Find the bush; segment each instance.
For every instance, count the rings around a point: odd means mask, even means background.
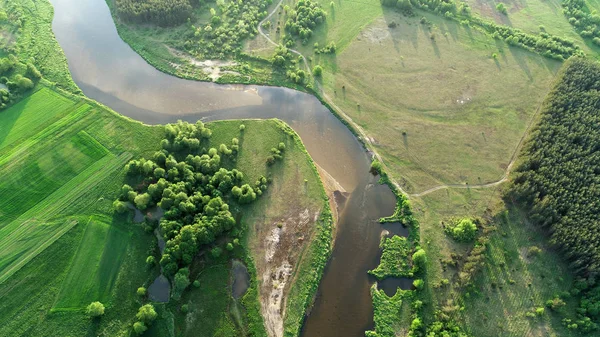
[[[376,159],[372,161],[370,168],[370,172],[375,175],[380,175],[382,171],[382,164]]]
[[[471,241],[475,239],[477,232],[477,226],[471,219],[465,218],[464,219],[451,221],[450,224],[445,227],[445,232],[449,235],[454,239],[458,241],[465,242]]]
[[[195,288],[199,288],[201,285],[200,281],[199,280],[195,280],[193,283],[193,285]]]
[[[144,287],[139,287],[136,292],[138,296],[143,297],[144,295],[145,297],[147,293],[147,289]]]
[[[154,256],[148,256],[146,260],[146,264],[149,266],[154,266],[156,264],[156,260]]]
[[[424,281],[421,279],[417,279],[413,281],[413,285],[417,290],[421,290],[424,286]]]
[[[321,66],[320,65],[316,65],[313,69],[313,74],[315,77],[319,77],[322,76],[322,72],[323,70]]]
[[[505,5],[503,4],[505,3],[499,3],[496,5],[496,9],[500,12],[506,15],[507,13],[507,9]]]
[[[97,302],[93,302],[87,307],[86,312],[90,317],[99,317],[103,315],[104,315],[105,309],[104,305],[100,302],[96,301]]]

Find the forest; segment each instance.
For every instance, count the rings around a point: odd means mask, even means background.
[[[568,61],[557,80],[557,87],[549,94],[542,111],[541,120],[524,149],[522,162],[515,172],[512,184],[506,196],[509,201],[515,202],[528,211],[529,219],[546,230],[553,244],[559,247],[578,276],[570,295],[582,295],[578,312],[578,320],[565,322],[571,328],[587,331],[597,329],[597,323],[600,318],[600,249],[600,191],[597,187],[600,177],[600,141],[598,108],[600,104],[600,66],[595,61],[579,58],[575,58]]]
[[[192,15],[192,4],[198,5],[197,0],[115,0],[116,7],[118,15],[125,21],[135,23],[153,23],[164,27],[177,25],[185,22]]]

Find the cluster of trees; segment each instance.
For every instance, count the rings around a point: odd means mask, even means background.
[[[116,0],[115,3],[118,16],[127,22],[138,23],[149,23],[158,25],[164,27],[178,25],[184,23],[191,17],[193,8],[190,0]],[[197,3],[197,1],[192,2]]]
[[[471,10],[467,3],[462,3],[458,6],[456,2],[449,0],[381,0],[383,5],[396,7],[405,13],[413,15],[413,8],[417,8],[433,12],[443,16],[449,19],[455,20],[467,25],[473,25],[479,27],[498,40],[502,40],[511,45],[519,47],[539,54],[546,57],[561,60],[565,60],[574,55],[583,55],[583,51],[572,41],[542,32],[538,35],[528,34],[518,29],[502,25],[499,25],[494,22],[471,15]]]
[[[0,109],[4,108],[13,101],[13,100],[34,87],[36,82],[41,78],[41,74],[35,66],[31,63],[23,64],[14,55],[10,54],[8,57],[0,58],[0,83],[5,85],[7,88],[0,88]]]
[[[452,219],[448,224],[444,224],[444,231],[456,241],[467,242],[474,240],[478,232],[477,225],[474,221],[468,218],[462,219]]]
[[[532,222],[548,230],[551,235],[551,242],[561,249],[580,279],[572,291],[573,295],[581,293],[582,297],[578,311],[581,319],[575,325],[584,330],[595,329],[600,315],[600,249],[600,139],[598,106],[600,102],[600,65],[593,61],[580,58],[575,58],[568,61],[560,76],[559,81],[545,102],[539,125],[534,130],[531,138],[524,148],[522,164],[515,170],[512,186],[507,194],[508,199],[516,202],[528,211],[528,215]]]
[[[151,304],[145,304],[139,308],[138,312],[136,315],[137,321],[133,325],[133,329],[136,334],[141,335],[147,330],[149,325],[150,325],[155,321],[158,316],[153,305]]]
[[[114,207],[117,212],[127,212],[127,202],[142,210],[155,206],[161,207],[165,213],[159,224],[166,243],[160,263],[166,276],[173,278],[173,294],[177,298],[190,283],[188,267],[200,250],[214,244],[217,239],[228,233],[235,238],[239,233],[231,210],[239,209],[240,205],[250,203],[267,190],[270,180],[263,176],[259,177],[253,185],[246,183],[244,174],[240,170],[227,168],[235,163],[239,147],[239,139],[233,138],[230,145],[222,144],[218,148],[210,147],[210,139],[212,132],[200,121],[194,124],[180,121],[165,127],[165,138],[161,142],[162,149],[154,154],[151,159],[132,160],[126,166],[127,175],[134,183],[135,189],[127,184],[123,186],[119,198],[114,203]],[[275,150],[280,154],[285,148],[285,144],[280,144]],[[154,264],[156,260],[148,258],[147,264]],[[218,256],[221,250],[212,252]],[[241,133],[246,126],[240,126]]]
[[[295,9],[290,11],[289,12],[288,18],[285,24],[285,30],[292,36],[300,38],[305,45],[312,35],[314,29],[325,21],[326,13],[317,2],[314,2],[310,0],[299,0],[296,5]]]
[[[325,46],[321,48],[319,48],[319,45],[317,41],[314,45],[314,49],[316,54],[335,54],[337,48],[335,42],[331,41]]]
[[[273,0],[236,0],[232,1],[217,1],[222,15],[218,15],[214,9],[211,12],[212,17],[210,22],[203,27],[198,27],[192,26],[193,32],[185,44],[185,48],[205,58],[224,58],[232,55],[239,54],[242,50],[242,42],[246,39],[254,36],[258,33],[257,28],[258,23],[268,14],[266,10]]]
[[[600,15],[594,12],[591,12],[587,6],[584,0],[564,0],[562,3],[564,15],[568,18],[569,23],[574,26],[579,34],[583,37],[588,37],[592,39],[595,44],[600,45]]]
[[[213,243],[219,236],[232,230],[236,223],[230,211],[230,202],[247,203],[252,201],[267,188],[267,180],[254,187],[243,184],[244,174],[236,169],[228,170],[222,163],[228,159],[233,162],[237,153],[239,141],[234,137],[230,146],[223,144],[217,148],[207,148],[211,133],[200,120],[195,124],[180,122],[165,127],[166,138],[161,141],[162,150],[155,153],[152,159],[131,160],[125,168],[131,177],[143,177],[141,188],[137,191],[127,184],[123,186],[120,199],[115,202],[115,210],[125,210],[124,203],[129,200],[140,210],[156,205],[160,206],[165,212],[160,224],[164,236],[167,241],[165,250],[160,262],[166,275],[180,277],[181,269],[187,267],[201,248]]]

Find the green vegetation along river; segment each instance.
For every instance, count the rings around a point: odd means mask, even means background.
[[[374,280],[367,275],[367,271],[377,266],[379,259],[379,240],[383,226],[378,225],[377,218],[392,214],[396,199],[387,186],[377,184],[377,178],[368,174],[370,161],[369,155],[348,129],[313,96],[289,89],[259,86],[219,85],[180,79],[160,72],[148,64],[119,37],[105,0],[51,0],[55,10],[53,30],[68,59],[69,67],[75,81],[87,96],[96,100],[131,118],[150,124],[162,124],[179,120],[194,121],[201,119],[205,121],[244,118],[279,118],[288,123],[300,136],[313,159],[337,181],[346,192],[341,196],[335,248],[322,280],[314,307],[303,328],[303,336],[364,336],[364,331],[373,327],[373,311],[369,289]],[[399,225],[386,225],[385,228],[393,234],[407,234]],[[394,289],[400,283],[392,281]]]

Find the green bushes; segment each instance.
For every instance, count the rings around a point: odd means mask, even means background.
[[[152,304],[146,304],[139,308],[138,312],[135,317],[139,320],[133,324],[133,328],[135,333],[139,335],[143,334],[158,316]]]
[[[406,238],[395,235],[390,238],[384,237],[381,240],[380,246],[383,251],[380,263],[375,270],[369,270],[369,274],[373,275],[381,280],[387,277],[412,277],[412,269],[410,264],[409,257],[411,250],[411,246]]]
[[[446,233],[455,240],[463,242],[469,242],[474,240],[476,236],[478,231],[477,226],[474,221],[468,218],[462,219],[455,219],[451,220],[449,224],[445,225],[444,229]]]
[[[503,4],[505,3],[499,3],[496,5],[496,9],[501,13],[506,15],[507,13],[507,9],[505,5]]]

